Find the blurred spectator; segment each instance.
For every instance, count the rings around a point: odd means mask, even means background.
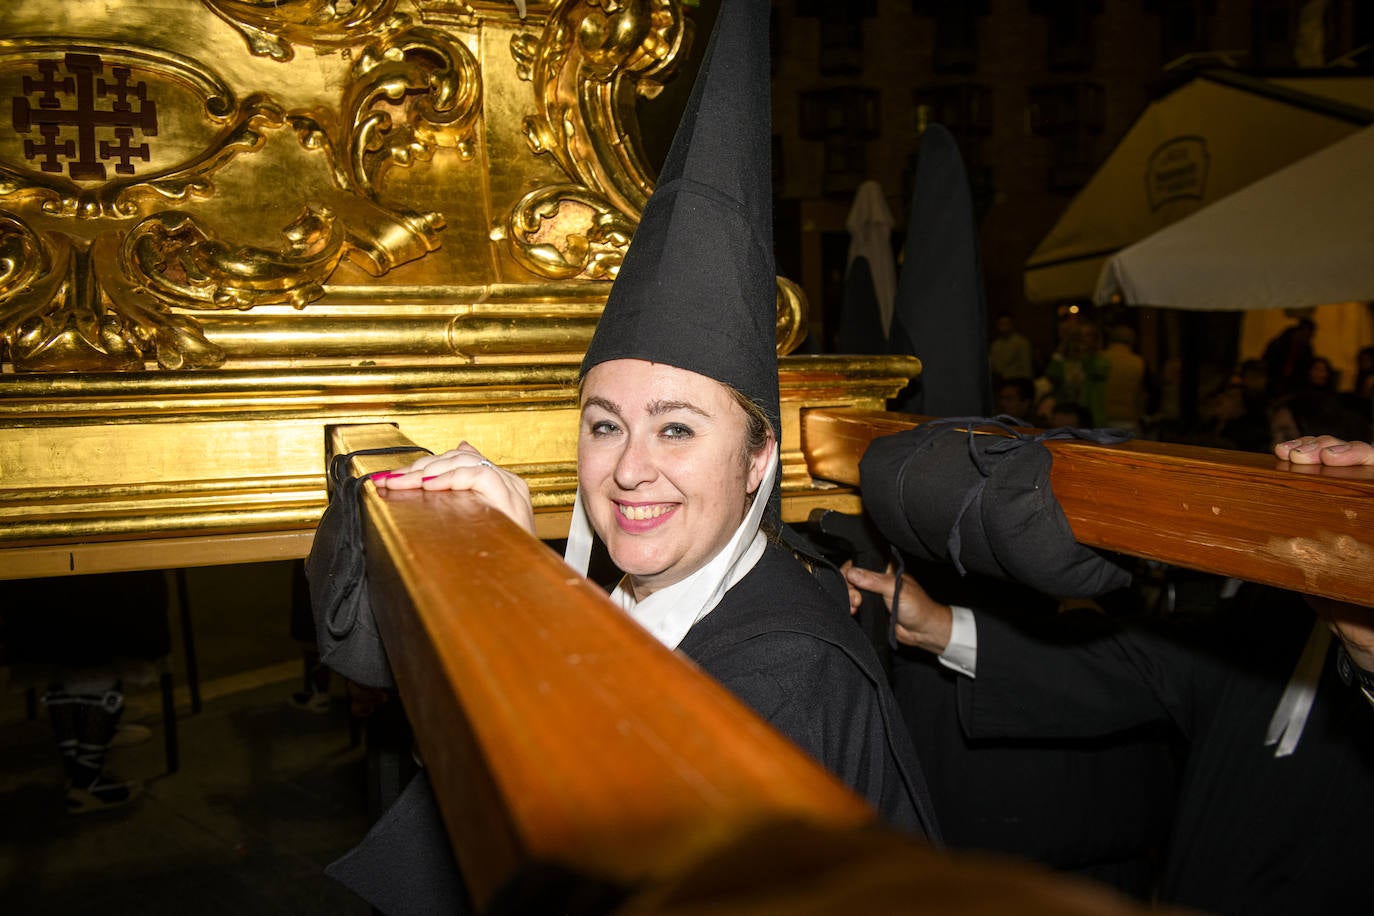
[[[1035,387],[1034,382],[1028,377],[1012,377],[1001,380],[995,391],[998,413],[1011,416],[1028,423],[1034,423]]]
[[[1356,359],[1357,367],[1357,373],[1353,387],[1354,394],[1360,398],[1369,399],[1374,398],[1374,346],[1367,346],[1358,351]]]
[[[1127,325],[1115,325],[1109,332],[1110,343],[1102,355],[1109,367],[1104,394],[1105,425],[1112,428],[1128,430],[1138,434],[1140,430],[1140,418],[1144,412],[1146,395],[1145,378],[1145,361],[1135,350],[1135,330]]]
[[[1105,422],[1105,383],[1111,366],[1101,353],[1101,328],[1093,321],[1065,322],[1062,328],[1060,346],[1052,356],[1046,368],[1046,376],[1054,386],[1054,395],[1057,402],[1073,402],[1086,408],[1093,420],[1087,426],[1102,426]]]
[[[1368,439],[1369,419],[1343,407],[1341,402],[1320,392],[1301,392],[1273,401],[1270,410],[1270,436],[1271,446],[1304,436],[1329,435],[1348,440]]]
[[[1034,374],[1032,348],[1029,340],[1016,329],[1013,319],[1010,314],[1001,314],[995,321],[996,336],[989,346],[989,369],[995,381],[1016,378],[1032,378]]]
[[[1271,397],[1282,396],[1306,384],[1310,367],[1314,357],[1312,342],[1316,332],[1316,324],[1310,318],[1302,318],[1270,341],[1264,351],[1263,358],[1268,370],[1269,393]]]
[[[1339,372],[1334,368],[1329,360],[1324,357],[1316,356],[1309,365],[1305,387],[1311,390],[1332,393],[1336,392]]]

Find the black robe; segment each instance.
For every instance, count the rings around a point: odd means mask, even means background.
[[[940,841],[920,766],[877,656],[838,595],[829,594],[789,551],[772,544],[756,565],[684,639],[678,649],[873,805],[881,818],[892,827]],[[427,776],[421,771],[357,847],[326,869],[327,873],[388,915],[471,911]],[[584,889],[555,881],[537,894],[587,893]],[[505,889],[507,895],[528,894],[530,881],[549,883],[547,875],[519,878],[526,886]]]
[[[876,653],[841,601],[829,594],[793,555],[772,544],[754,568],[723,597],[720,603],[688,632],[678,649],[869,802],[890,826],[940,841],[923,773]]]
[[[958,681],[965,679],[927,652],[904,646],[891,657],[893,691],[920,757],[947,847],[1007,853],[1104,882],[1142,900],[1153,896],[1175,797],[1174,750],[1167,727],[1157,723],[1120,734],[1070,739],[970,738],[958,719]],[[961,576],[949,565],[908,561],[906,567],[935,601],[979,608],[993,604],[1016,608],[1010,618],[1019,624],[1057,620],[1059,601],[1008,581],[972,574]],[[1132,594],[1117,592],[1100,600],[1109,615],[1140,614]]]
[[[1108,734],[1148,722],[1168,723],[1186,744],[1174,820],[1158,894],[1161,902],[1225,914],[1342,914],[1368,911],[1374,846],[1374,709],[1337,675],[1335,660],[1329,656],[1300,742],[1292,755],[1278,759],[1264,741],[1268,724],[1311,630],[1314,618],[1297,595],[1255,588],[1241,594],[1234,609],[1185,634],[1092,622],[1084,632],[1032,635],[990,615],[979,615],[977,678],[959,678],[960,718],[973,737],[1077,737]]]

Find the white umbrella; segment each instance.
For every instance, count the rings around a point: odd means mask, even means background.
[[[1025,291],[1031,302],[1089,298],[1106,259],[1120,250],[1274,172],[1355,133],[1374,119],[1374,112],[1359,103],[1374,97],[1374,80],[1367,77],[1341,81],[1339,86],[1316,80],[1288,81],[1291,85],[1227,71],[1202,73],[1148,107],[1072,202],[1026,262]]]
[[[1100,304],[1119,298],[1129,304],[1201,310],[1239,310],[1293,308],[1374,299],[1374,127],[1367,127],[1154,233],[1110,257],[1099,275],[1095,298]]]

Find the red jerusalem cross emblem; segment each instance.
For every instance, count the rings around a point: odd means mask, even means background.
[[[68,53],[62,61],[38,61],[39,77],[23,76],[22,85],[24,95],[13,98],[13,127],[18,133],[30,133],[36,128],[41,139],[23,141],[25,159],[38,162],[43,172],[61,173],[64,159],[72,180],[106,180],[106,163],[113,161],[116,175],[135,175],[134,159],[150,160],[148,143],[134,144],[136,130],[149,137],[157,134],[156,104],[146,97],[146,83],[129,83],[131,72],[128,67],[111,67],[112,80],[101,77],[105,65],[97,54]]]

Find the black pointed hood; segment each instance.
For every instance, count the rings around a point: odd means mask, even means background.
[[[776,347],[776,286],[772,228],[769,39],[769,4],[763,0],[724,0],[695,84],[654,191],[644,209],[581,367],[583,375],[600,362],[631,357],[675,366],[727,383],[758,403],[781,436]]]
[[[922,373],[899,401],[902,410],[936,416],[987,416],[991,409],[986,308],[979,247],[978,228],[967,173],[955,138],[940,124],[931,124],[921,136],[908,228],[889,344],[891,352],[915,354],[922,362]]]

